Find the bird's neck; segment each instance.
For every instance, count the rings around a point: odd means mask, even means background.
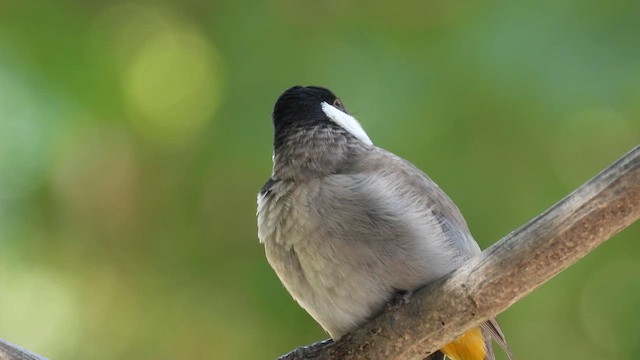
[[[322,177],[332,174],[345,172],[356,162],[360,154],[368,150],[368,146],[355,139],[331,132],[318,131],[314,133],[298,133],[279,139],[274,143],[273,164],[273,174],[276,178],[284,180],[301,181]]]

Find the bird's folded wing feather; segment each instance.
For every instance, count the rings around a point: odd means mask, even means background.
[[[465,260],[481,252],[481,250],[471,235],[465,220],[457,207],[452,201],[431,178],[407,161],[383,149],[378,148],[369,154],[361,165],[362,171],[383,184],[375,184],[380,189],[392,189],[397,196],[408,197],[416,209],[430,217],[434,216],[446,234],[451,247],[457,250],[461,258]]]

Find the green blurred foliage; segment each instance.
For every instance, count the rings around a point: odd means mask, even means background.
[[[515,1],[511,2],[353,1],[304,2],[289,0],[266,2],[200,1],[116,2],[90,1],[0,0],[0,336],[54,359],[169,359],[174,358],[267,359],[327,335],[293,302],[267,264],[256,237],[255,195],[270,174],[271,137],[270,110],[279,93],[293,84],[318,84],[334,89],[365,126],[374,142],[406,158],[430,174],[459,205],[478,241],[484,248],[553,204],[640,141],[640,1]],[[640,296],[639,227],[634,225],[500,315],[503,327],[518,359],[640,359]]]

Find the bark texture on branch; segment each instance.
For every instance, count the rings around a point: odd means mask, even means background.
[[[466,331],[493,317],[578,260],[618,232],[640,218],[640,145],[585,184],[543,213],[507,236],[442,279],[416,292],[409,303],[394,311],[388,310],[366,325],[335,343],[313,348],[310,354],[301,347],[280,359],[339,359],[344,360],[367,359],[422,359]]]
[[[47,359],[39,355],[30,352],[16,345],[10,343],[4,340],[0,339],[0,360],[47,360]]]

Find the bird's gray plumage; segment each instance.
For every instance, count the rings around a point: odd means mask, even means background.
[[[306,88],[292,88],[300,98],[287,99],[293,109],[276,109],[273,114],[276,131],[273,174],[258,196],[258,235],[265,248],[267,259],[284,285],[298,303],[335,339],[360,326],[382,310],[395,293],[403,290],[412,291],[439,278],[458,267],[466,260],[480,252],[480,248],[471,236],[466,223],[459,210],[449,198],[429,177],[405,160],[385,150],[366,143],[325,118],[313,108],[314,100],[318,107],[327,94],[305,94]],[[482,331],[504,339],[496,322],[491,322]],[[280,128],[280,135],[276,117],[284,114],[295,119]],[[295,117],[304,117],[307,111],[314,120],[298,125]]]

